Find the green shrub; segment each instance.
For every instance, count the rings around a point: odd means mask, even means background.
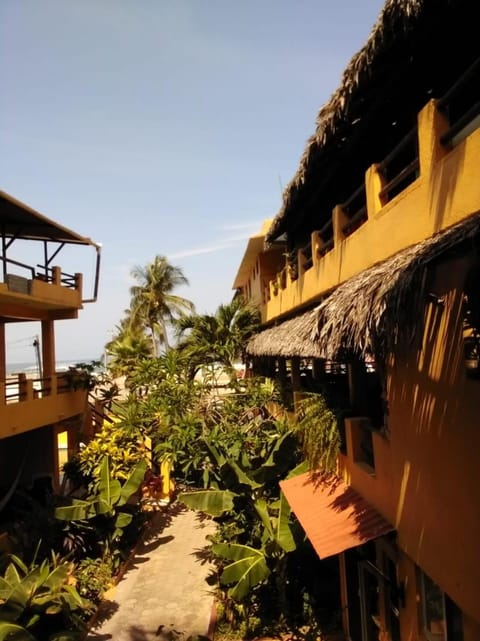
[[[77,582],[77,590],[81,596],[97,604],[101,601],[104,593],[111,587],[112,582],[111,561],[108,559],[92,558],[84,558],[76,568],[75,575]]]

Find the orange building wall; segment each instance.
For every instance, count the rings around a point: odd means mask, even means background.
[[[433,579],[457,604],[466,614],[467,628],[476,632],[476,640],[480,638],[480,381],[467,379],[463,359],[462,312],[462,291],[464,278],[469,264],[467,259],[456,259],[444,263],[437,268],[432,290],[446,302],[443,307],[431,303],[427,305],[424,344],[407,358],[398,357],[388,371],[389,436],[374,434],[375,474],[353,462],[350,456],[341,458],[341,466],[346,480],[388,518],[398,531],[398,546]],[[351,421],[347,421],[347,451],[351,453]],[[410,590],[416,591],[410,580]]]

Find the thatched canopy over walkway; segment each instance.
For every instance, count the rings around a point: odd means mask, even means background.
[[[383,355],[393,352],[400,341],[412,341],[416,336],[423,317],[423,309],[428,293],[428,268],[436,262],[460,251],[464,253],[479,248],[480,234],[480,212],[422,242],[411,246],[349,279],[337,288],[316,307],[282,323],[264,330],[250,340],[247,347],[247,353],[252,356],[264,356],[318,358],[334,360],[344,351],[352,352],[362,356],[371,355]]]

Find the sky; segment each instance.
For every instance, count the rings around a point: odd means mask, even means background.
[[[102,0],[0,0],[0,188],[63,225],[102,244],[102,267],[98,302],[81,309],[78,320],[56,322],[57,360],[86,360],[98,358],[129,303],[130,272],[135,265],[145,265],[157,255],[165,255],[172,264],[181,267],[190,284],[177,292],[193,301],[199,313],[210,313],[233,297],[232,284],[249,236],[259,231],[263,219],[274,217],[280,208],[282,192],[295,173],[308,137],[314,132],[317,112],[339,85],[341,75],[351,56],[364,44],[384,2],[378,0]],[[34,360],[32,339],[40,327],[29,323],[7,329],[7,358],[13,362]],[[91,294],[94,253],[88,249],[75,253],[73,271],[85,272],[85,295]]]

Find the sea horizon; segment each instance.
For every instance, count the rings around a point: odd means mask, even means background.
[[[25,372],[38,371],[38,364],[34,361],[20,361],[16,362],[7,362],[6,367],[6,375],[12,375],[16,373]],[[60,359],[56,360],[56,370],[59,371],[66,370],[70,367],[72,367],[80,363],[90,363],[93,361],[97,361],[101,362],[101,359],[95,358],[91,359]]]

